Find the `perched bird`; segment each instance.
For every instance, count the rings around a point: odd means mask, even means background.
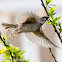
[[[19,24],[14,24],[2,23],[2,26],[6,28],[4,29],[13,28],[14,30],[10,35],[14,34],[16,34],[16,35],[21,33],[24,32],[28,38],[28,39],[34,43],[38,44],[40,46],[53,47],[53,46],[57,47],[59,46],[57,46],[48,39],[44,34],[42,30],[42,25],[46,22],[49,17],[48,16],[40,17],[35,14],[31,13],[27,14],[24,14],[23,18],[22,15],[19,19],[18,17]],[[12,37],[14,38],[15,35]],[[26,18],[25,19],[25,17],[26,17]],[[21,23],[21,21],[22,21],[22,22]],[[46,44],[45,45],[45,43],[46,43]]]

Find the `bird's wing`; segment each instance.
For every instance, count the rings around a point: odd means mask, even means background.
[[[39,20],[39,16],[38,16],[35,14],[31,12],[32,13],[26,13],[22,14],[22,16],[18,18],[18,22],[21,24],[28,24],[35,23],[37,19],[38,20]]]
[[[53,43],[45,36],[43,32],[41,34],[40,30],[33,32],[29,32],[25,33],[29,40],[33,43],[35,43],[40,46],[47,47],[51,47],[49,48],[53,47],[57,47],[59,46],[57,46]],[[60,48],[61,47],[59,47],[59,48]]]

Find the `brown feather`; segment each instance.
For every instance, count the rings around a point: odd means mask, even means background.
[[[41,33],[40,30],[36,30],[38,31],[27,33],[25,33],[28,38],[31,42],[35,43],[40,46],[47,47],[56,47],[61,48],[57,46],[48,39],[44,34],[45,33]]]

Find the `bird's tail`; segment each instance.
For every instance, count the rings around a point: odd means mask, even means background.
[[[5,29],[12,28],[17,28],[18,26],[18,24],[14,24],[2,23],[2,25]]]

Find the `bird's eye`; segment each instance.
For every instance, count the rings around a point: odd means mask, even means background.
[[[45,21],[47,19],[45,18],[41,18],[41,21]]]

